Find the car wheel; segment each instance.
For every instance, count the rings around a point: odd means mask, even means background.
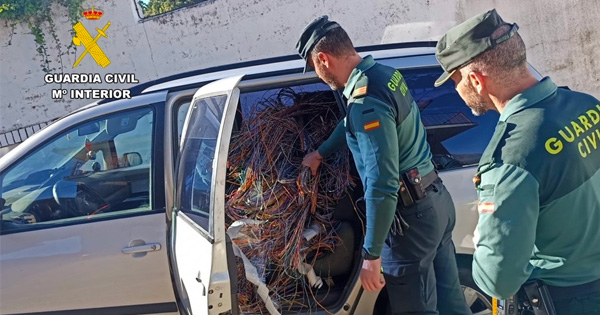
[[[489,315],[493,314],[492,309],[491,298],[482,291],[475,283],[472,277],[471,264],[471,258],[462,257],[457,260],[460,281],[466,301],[474,315]]]
[[[463,292],[465,296],[466,301],[470,308],[473,315],[489,315],[493,314],[492,305],[485,294],[481,292],[474,288],[462,285]]]

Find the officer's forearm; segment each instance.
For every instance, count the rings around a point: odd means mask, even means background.
[[[338,123],[337,126],[328,139],[319,146],[318,151],[320,155],[324,158],[326,158],[338,151],[346,147],[347,145],[345,133],[345,128],[344,119]]]
[[[474,256],[472,270],[472,275],[475,282],[486,294],[499,299],[506,299],[516,294],[522,284],[525,282],[526,278],[516,275],[523,272],[520,270],[514,270],[517,268],[504,268],[512,263],[510,261],[500,262],[496,264],[493,263],[495,256],[484,254],[485,251],[490,249],[482,247],[478,248]]]
[[[390,229],[393,219],[395,213],[397,198],[396,194],[390,193],[379,192],[371,190],[366,192],[365,197],[367,213],[365,242],[363,246],[371,255],[380,256],[387,235]]]

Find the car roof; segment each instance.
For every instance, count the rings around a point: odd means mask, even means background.
[[[130,89],[134,95],[162,90],[177,87],[181,87],[204,82],[208,82],[228,77],[239,75],[269,75],[278,74],[284,71],[293,73],[297,73],[303,70],[305,62],[297,55],[290,55],[288,56],[279,57],[209,68],[180,74],[156,80],[136,86]],[[381,59],[395,57],[400,57],[430,54],[434,54],[435,50],[435,42],[414,42],[410,43],[361,47],[356,50],[363,55],[372,54],[375,59]]]
[[[286,71],[301,72],[305,62],[297,55],[287,55],[278,57],[262,59],[206,68],[175,74],[140,84],[129,88],[132,97],[138,95],[155,91],[177,87],[183,87],[193,83],[197,83],[207,82],[222,78],[243,74],[265,74],[270,75],[274,72]],[[362,55],[371,54],[377,59],[428,54],[434,54],[436,42],[432,41],[424,41],[422,42],[413,42],[375,45],[371,46],[358,47],[357,50]],[[105,103],[109,100],[102,100],[96,103]]]
[[[304,62],[298,54],[290,55],[236,63],[206,68],[175,74],[133,86],[129,88],[131,97],[164,90],[180,90],[192,88],[220,79],[238,75],[246,75],[245,79],[252,79],[277,75],[301,73],[304,67]],[[355,49],[362,55],[372,55],[376,59],[425,55],[434,55],[437,41],[422,41],[420,42],[413,42],[386,44],[359,47]],[[71,114],[99,105],[114,101],[118,99],[103,99],[84,106],[70,113]]]

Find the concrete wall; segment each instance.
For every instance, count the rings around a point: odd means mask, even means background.
[[[419,0],[379,0],[366,2],[361,0],[330,1],[318,0],[213,0],[172,12],[161,16],[139,21],[132,0],[94,0],[86,3],[104,9],[104,17],[98,21],[82,21],[92,36],[108,21],[112,23],[107,32],[108,38],[102,38],[97,42],[112,62],[106,69],[100,68],[88,55],[75,70],[71,66],[83,51],[82,47],[67,48],[71,40],[71,27],[63,8],[56,6],[52,12],[58,41],[46,35],[52,73],[90,73],[133,72],[141,82],[184,71],[242,61],[294,53],[295,42],[303,26],[316,16],[327,14],[345,27],[357,45],[361,45],[418,40],[437,39],[452,25],[495,6],[506,21],[518,23],[529,50],[529,60],[542,74],[552,76],[556,82],[600,97],[600,3],[596,0],[565,1],[553,0]],[[85,88],[84,84],[44,84],[41,58],[37,53],[32,33],[23,25],[18,25],[13,29],[3,22],[0,26],[0,133],[54,119],[90,102],[86,100],[51,100],[51,88]],[[113,88],[131,86],[126,84],[117,85],[97,84],[92,88]]]

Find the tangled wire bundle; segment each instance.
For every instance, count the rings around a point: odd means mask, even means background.
[[[323,254],[334,249],[340,241],[334,230],[333,210],[353,181],[350,175],[348,150],[343,150],[324,160],[315,177],[311,174],[309,169],[301,167],[302,158],[330,136],[340,118],[335,99],[331,92],[317,92],[297,93],[290,89],[282,89],[278,93],[255,104],[250,113],[246,113],[238,133],[234,134],[230,150],[228,169],[229,188],[226,205],[228,224],[241,219],[253,219],[260,223],[246,226],[240,232],[241,238],[233,239],[236,244],[255,266],[269,289],[269,295],[281,310],[299,307],[314,307],[318,300],[308,306],[306,297],[312,294],[308,279],[298,271],[303,262],[311,264]],[[243,264],[238,263],[238,299],[243,312],[265,313],[264,304],[256,293],[256,287],[245,279]],[[302,235],[308,227],[318,227],[318,234],[308,240]],[[305,257],[313,257],[308,262]]]

